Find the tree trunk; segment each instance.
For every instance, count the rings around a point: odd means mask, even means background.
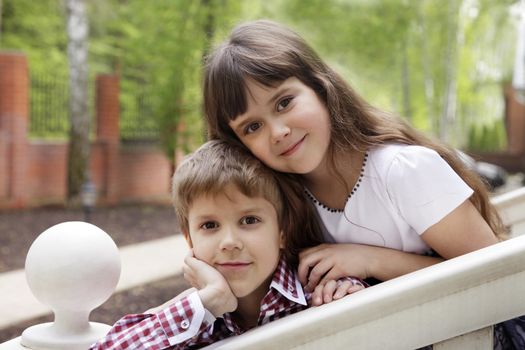
[[[461,8],[461,1],[458,7],[456,4],[456,0],[449,0],[447,5],[448,5],[449,14],[447,24],[448,29],[447,40],[447,44],[445,60],[446,73],[445,82],[445,92],[444,101],[440,125],[440,139],[445,142],[450,142],[450,137],[449,133],[456,118],[457,94],[456,74],[458,37],[459,17],[459,8]]]
[[[439,120],[435,117],[434,102],[434,81],[431,70],[433,63],[429,54],[428,43],[428,34],[423,7],[425,5],[425,1],[418,2],[418,19],[421,35],[421,51],[422,57],[421,57],[423,69],[424,81],[424,92],[426,111],[430,126],[433,133],[437,134],[439,127]]]
[[[88,112],[88,97],[87,90],[88,76],[87,53],[88,24],[85,9],[85,5],[84,0],[66,0],[67,16],[68,51],[70,91],[69,105],[70,113],[70,122],[71,126],[70,131],[68,161],[68,200],[74,203],[78,201],[82,185],[89,173],[89,134],[90,120]]]
[[[410,79],[410,75],[409,66],[408,59],[409,61],[408,52],[408,47],[407,40],[405,37],[402,42],[402,73],[401,80],[402,84],[403,104],[403,110],[405,118],[411,123],[413,122],[412,109],[411,110]]]

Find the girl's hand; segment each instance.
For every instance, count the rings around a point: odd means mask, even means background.
[[[318,285],[324,286],[329,280],[337,280],[343,277],[350,276],[354,276],[363,280],[372,276],[369,273],[369,262],[370,256],[367,256],[367,250],[372,247],[354,244],[344,244],[324,244],[302,251],[299,257],[300,261],[298,270],[298,274],[300,281],[304,286],[304,290],[308,292],[313,292]]]
[[[351,294],[365,288],[361,282],[356,283],[356,280],[350,279],[342,279],[340,280],[330,280],[323,285],[321,284],[317,285],[317,286],[312,294],[311,303],[312,306],[318,306],[323,304],[330,303],[331,301],[340,299],[347,295]]]
[[[203,305],[207,309],[216,317],[220,316],[227,312],[233,312],[237,307],[237,299],[231,290],[230,286],[221,273],[206,263],[194,257],[192,249],[184,260],[185,264],[183,268],[184,277],[191,285],[197,289]]]
[[[354,276],[362,280],[371,277],[384,281],[442,262],[444,258],[421,255],[388,248],[357,244],[342,244],[322,244],[316,247],[310,248],[301,252],[299,257],[300,261],[298,271],[298,275],[305,291],[312,292],[317,285],[324,285],[330,280],[336,280],[346,276]]]

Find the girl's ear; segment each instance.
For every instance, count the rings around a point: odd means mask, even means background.
[[[182,231],[182,233],[186,241],[190,248],[193,248],[193,246],[190,235],[189,235],[188,231]]]
[[[284,249],[285,247],[285,237],[282,230],[281,230],[279,234],[280,236],[280,242],[279,247],[280,249]]]

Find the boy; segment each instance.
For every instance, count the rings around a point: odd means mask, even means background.
[[[310,294],[305,294],[295,272],[296,252],[303,248],[317,244],[320,232],[307,206],[300,198],[301,189],[293,188],[290,181],[267,168],[258,160],[242,149],[219,141],[210,141],[203,145],[177,168],[173,180],[174,205],[181,230],[192,249],[185,260],[184,276],[193,287],[165,304],[142,315],[128,315],[117,322],[105,338],[93,345],[90,349],[177,349],[203,347],[221,339],[240,334],[254,327],[305,309],[309,300],[314,306],[340,298],[365,287],[358,279],[348,278],[337,281],[331,281]],[[310,230],[306,234],[300,227]]]

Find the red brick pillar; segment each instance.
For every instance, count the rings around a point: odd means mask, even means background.
[[[507,149],[510,154],[519,155],[525,155],[525,97],[516,95],[518,94],[510,85],[505,87],[505,103],[506,101],[505,112],[507,137],[508,145]]]
[[[0,56],[0,180],[0,201],[6,203],[10,206],[19,207],[23,206],[27,203],[28,197],[26,176],[28,167],[29,150],[27,137],[29,106],[29,77],[27,60],[24,54],[12,52],[2,52]]]
[[[96,102],[97,124],[97,142],[101,144],[104,150],[104,159],[102,173],[102,178],[103,184],[99,184],[102,188],[102,194],[105,195],[105,201],[110,204],[115,203],[118,199],[118,166],[119,144],[120,137],[119,130],[119,78],[117,75],[103,74],[96,77]]]

